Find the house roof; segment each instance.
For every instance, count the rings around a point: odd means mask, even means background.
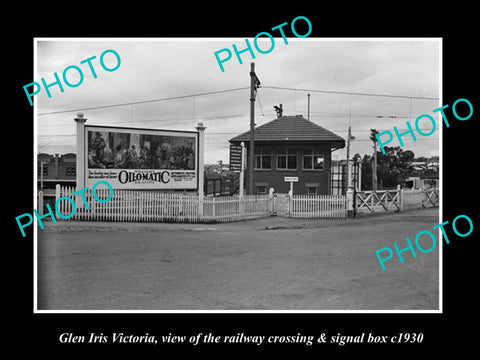
[[[258,127],[255,130],[255,141],[275,142],[280,141],[284,142],[289,141],[295,142],[302,141],[312,141],[330,143],[334,146],[345,147],[345,140],[339,136],[328,130],[306,119],[300,115],[295,116],[283,116]],[[250,138],[250,130],[229,140],[231,142],[249,142]]]

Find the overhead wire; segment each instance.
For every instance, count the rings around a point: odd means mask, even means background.
[[[294,106],[296,109],[296,91],[304,91],[320,93],[349,95],[378,97],[397,98],[404,98],[410,100],[409,109],[410,116],[392,115],[384,115],[352,114],[350,109],[348,114],[313,111],[310,113],[314,117],[329,117],[368,118],[396,118],[407,119],[412,118],[412,99],[431,100],[439,100],[438,98],[432,97],[412,96],[388,94],[353,92],[337,91],[314,89],[309,89],[285,87],[262,85],[261,88],[268,89],[294,91]],[[36,114],[40,116],[65,113],[83,110],[93,110],[110,108],[126,106],[130,106],[130,122],[147,122],[172,121],[175,123],[169,124],[163,124],[163,126],[170,126],[175,124],[192,122],[192,118],[186,119],[133,119],[133,105],[138,105],[164,101],[192,98],[192,109],[194,118],[197,116],[195,106],[195,97],[219,94],[249,89],[249,87],[241,87],[215,91],[161,98],[140,101],[90,107],[40,113]],[[229,119],[239,117],[249,117],[244,114],[234,115],[198,116],[208,121]],[[39,138],[45,138],[49,139],[61,137],[72,137],[76,135],[61,134],[56,135],[38,135]],[[207,132],[208,135],[232,135],[237,134],[237,132]],[[262,106],[259,94],[257,93],[261,116],[265,116]],[[352,129],[352,132],[365,132],[371,130],[357,129]],[[338,132],[346,132],[347,130],[341,129],[331,131]],[[433,137],[425,140],[435,140],[439,138]],[[356,141],[371,141],[369,140],[357,139]],[[125,121],[120,121],[117,123],[122,123]],[[52,141],[42,147],[52,143]],[[422,129],[426,131],[431,129]],[[273,113],[273,110],[268,111]]]
[[[383,94],[373,93],[354,92],[338,91],[327,90],[311,89],[297,88],[274,86],[262,85],[262,88],[281,90],[300,91],[323,93],[336,94],[348,95],[365,96],[380,97],[399,98],[412,99],[435,100],[439,100],[439,98],[433,97],[412,96],[408,95]]]
[[[215,91],[192,94],[146,100],[140,101],[98,106],[92,107],[81,107],[73,109],[64,110],[40,113],[36,114],[39,116],[64,113],[82,110],[93,110],[133,105],[145,104],[155,102],[175,100],[198,96],[204,96],[249,89],[249,87],[241,87],[239,88],[235,88]],[[315,89],[311,89],[275,86],[262,85],[261,88],[266,89],[270,89],[294,91],[294,97],[296,91],[307,91],[311,92],[335,94],[363,96],[399,98],[431,100],[439,100],[439,98],[432,97],[410,96],[404,95],[384,94],[372,93],[354,92],[338,91]]]
[[[241,88],[235,88],[223,90],[192,94],[188,95],[183,95],[165,98],[152,99],[148,100],[133,102],[115,104],[111,105],[107,105],[91,107],[82,107],[73,109],[40,113],[36,114],[39,116],[71,112],[81,110],[93,110],[125,106],[132,105],[136,105],[150,103],[154,102],[174,100],[188,98],[196,96],[202,96],[211,95],[229,92],[242,90],[249,89],[249,87],[243,87]]]

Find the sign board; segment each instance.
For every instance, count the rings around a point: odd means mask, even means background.
[[[230,171],[241,171],[242,163],[242,147],[239,145],[230,144],[230,161],[229,163],[230,167]]]
[[[287,182],[298,182],[298,177],[284,177],[284,181]]]
[[[97,182],[103,180],[108,182],[115,189],[140,189],[171,190],[198,189],[198,132],[126,128],[99,126],[85,126],[84,152],[85,156],[85,185],[90,187]]]

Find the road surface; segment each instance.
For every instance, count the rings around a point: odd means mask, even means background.
[[[413,239],[420,230],[430,230],[439,223],[438,208],[336,220],[292,219],[277,217],[223,224],[167,224],[76,222],[67,221],[48,224],[44,230],[38,229],[38,310],[393,310],[439,310],[439,245],[430,253],[417,252],[417,259],[405,251],[403,264],[395,257],[385,263],[386,271],[382,270],[375,253],[380,248],[406,245],[405,237]]]

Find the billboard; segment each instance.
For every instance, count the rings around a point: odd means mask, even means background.
[[[91,187],[95,183],[101,180],[108,181],[113,188],[122,189],[191,190],[198,188],[198,132],[183,131],[141,129],[85,125],[85,186]]]

